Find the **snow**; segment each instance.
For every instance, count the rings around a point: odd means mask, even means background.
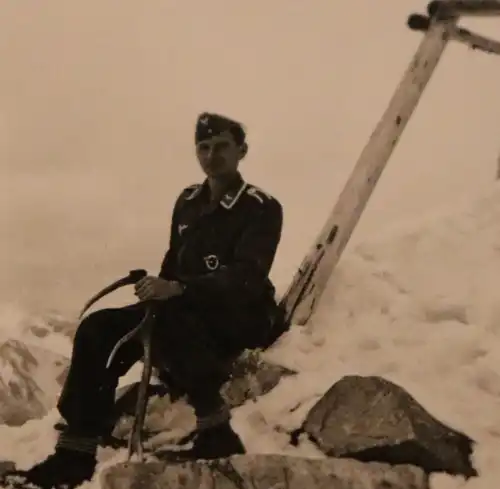
[[[332,384],[346,374],[379,375],[402,385],[435,416],[479,441],[473,458],[482,476],[467,482],[444,475],[432,476],[432,489],[464,488],[471,489],[496,489],[500,473],[500,290],[497,283],[500,272],[500,187],[496,185],[482,192],[478,197],[451,201],[449,207],[405,226],[395,226],[349,249],[341,261],[312,321],[307,327],[294,326],[267,355],[270,360],[298,370],[299,376],[285,379],[270,394],[234,410],[233,424],[250,452],[297,454],[316,457],[321,456],[310,443],[303,442],[296,448],[289,445],[286,432],[298,427],[307,411]],[[44,419],[31,421],[18,428],[0,426],[0,458],[13,458],[21,467],[27,467],[51,453],[56,437],[52,427],[59,414],[53,409]],[[18,309],[6,306],[2,308],[2,338],[23,338],[35,346],[53,345],[57,352],[69,355],[71,346],[68,339],[57,333],[39,338],[25,325],[34,323]],[[101,469],[109,463],[126,458],[124,451],[118,452],[100,451]],[[137,378],[137,367],[121,383]],[[99,483],[95,481],[84,486],[97,488]]]

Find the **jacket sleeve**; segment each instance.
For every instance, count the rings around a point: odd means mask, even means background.
[[[169,247],[164,256],[161,266],[160,270],[159,277],[168,280],[174,280],[176,276],[175,267],[175,258],[177,254],[178,241],[177,230],[177,210],[179,206],[180,196],[176,202],[172,213],[170,229]]]
[[[283,212],[281,204],[276,199],[269,199],[260,209],[255,217],[248,225],[235,249],[232,262],[224,265],[214,272],[195,277],[179,279],[186,286],[185,294],[192,296],[202,297],[207,300],[233,299],[238,302],[261,296],[270,272],[281,236],[283,221]]]

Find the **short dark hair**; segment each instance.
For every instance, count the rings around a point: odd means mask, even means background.
[[[195,137],[196,143],[220,133],[227,131],[231,133],[237,145],[241,146],[245,143],[246,137],[246,133],[245,129],[241,123],[222,115],[214,113],[204,112],[198,116],[196,127],[196,132]]]

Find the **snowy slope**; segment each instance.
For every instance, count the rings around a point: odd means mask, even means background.
[[[56,316],[37,318],[23,312],[17,308],[11,306],[2,308],[2,326],[0,330],[0,422],[15,426],[24,423],[27,419],[38,418],[55,406],[68,363],[71,344],[67,335],[70,325]]]
[[[500,190],[497,185],[471,201],[453,205],[453,209],[389,231],[357,246],[344,257],[312,323],[306,328],[293,328],[268,355],[270,359],[300,370],[300,376],[283,381],[275,390],[255,404],[251,403],[235,410],[234,424],[251,452],[281,452],[318,456],[317,450],[305,443],[297,448],[288,446],[285,432],[298,426],[307,410],[329,386],[343,375],[356,373],[381,375],[404,386],[434,415],[479,441],[474,458],[482,476],[467,483],[445,476],[433,476],[432,484],[435,489],[462,488],[497,489],[500,475],[500,314]],[[59,416],[52,411],[44,420],[31,422],[20,428],[0,427],[0,457],[13,457],[23,466],[40,459],[52,449],[55,438],[51,425]],[[109,458],[109,453],[102,453],[103,459]]]

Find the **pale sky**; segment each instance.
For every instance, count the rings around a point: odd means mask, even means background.
[[[249,132],[250,152],[241,169],[247,179],[276,195],[285,206],[285,229],[275,274],[294,269],[321,226],[422,38],[405,27],[408,13],[425,9],[426,2],[411,0],[350,0],[345,2],[290,0],[240,2],[217,0],[206,2],[190,0],[89,0],[77,2],[54,0],[47,2],[2,2],[0,21],[0,217],[2,232],[0,293],[5,301],[13,299],[58,307],[70,288],[82,301],[98,287],[131,268],[143,266],[156,271],[167,243],[171,207],[180,188],[202,178],[193,154],[193,128],[196,115],[204,109],[221,112],[245,122]],[[472,52],[456,45],[449,47],[380,182],[353,239],[357,240],[398,219],[410,218],[460,196],[479,192],[494,179],[500,144],[500,58]],[[500,33],[498,20],[465,23],[484,34]]]

